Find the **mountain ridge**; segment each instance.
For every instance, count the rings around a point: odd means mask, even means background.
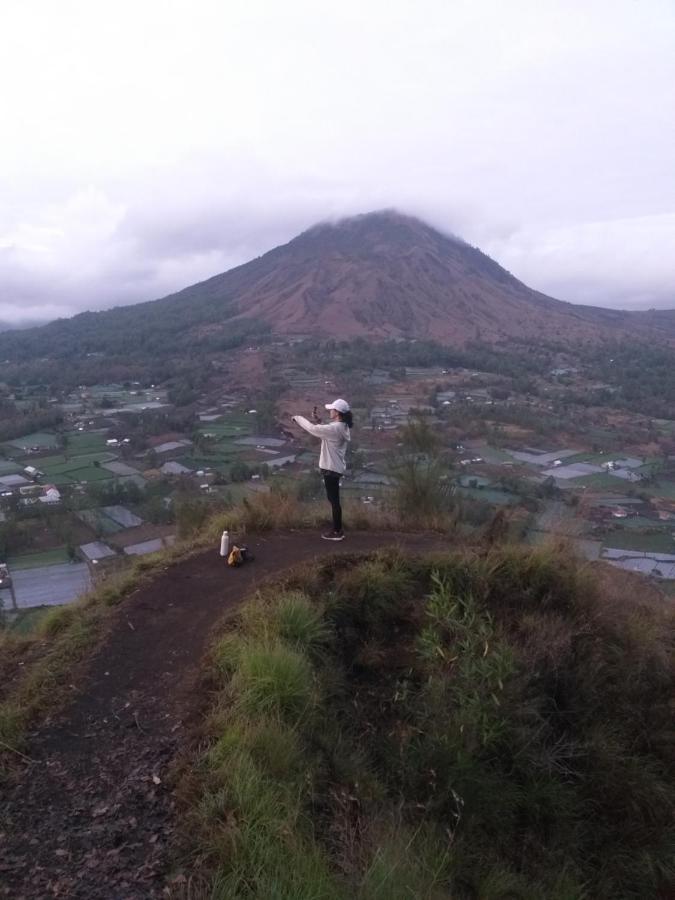
[[[487,255],[455,235],[446,235],[418,219],[392,210],[384,210],[314,225],[290,241],[249,262],[176,293],[173,298],[209,294],[220,299],[231,298],[233,319],[256,318],[266,322],[280,334],[306,333],[348,338],[358,336],[428,338],[461,345],[475,338],[492,341],[510,337],[551,337],[551,333],[583,339],[592,338],[608,324],[592,307],[581,307],[549,297],[529,288]]]
[[[488,256],[456,235],[445,234],[422,221],[394,210],[383,210],[314,225],[293,239],[241,265],[160,299],[98,312],[87,312],[40,327],[0,334],[0,357],[19,359],[22,352],[50,356],[50,341],[86,352],[106,352],[106,332],[126,333],[132,344],[156,345],[171,335],[196,345],[203,334],[220,335],[226,344],[226,335],[266,329],[281,335],[304,334],[348,339],[352,337],[429,339],[460,346],[476,339],[493,343],[517,339],[566,342],[594,342],[636,333],[671,341],[675,336],[675,312],[641,313],[577,305],[550,297],[527,286]]]

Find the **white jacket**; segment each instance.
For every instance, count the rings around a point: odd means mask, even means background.
[[[350,429],[344,422],[336,421],[326,424],[314,424],[302,416],[294,416],[293,420],[301,427],[309,433],[321,439],[321,448],[319,462],[319,468],[342,474],[346,471],[346,455],[347,447],[350,441]]]

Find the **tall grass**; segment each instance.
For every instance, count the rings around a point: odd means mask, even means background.
[[[421,524],[432,529],[446,530],[451,516],[451,484],[448,477],[448,470],[436,459],[423,457],[413,454],[401,454],[390,460],[389,473],[394,485],[393,504],[403,524],[417,526]]]
[[[312,668],[304,656],[279,642],[266,645],[249,645],[243,652],[233,679],[232,688],[238,707],[248,715],[275,715],[295,721],[311,710],[315,700]]]
[[[665,897],[673,878],[674,850],[671,730],[673,615],[664,607],[654,609],[604,583],[602,592],[592,573],[555,548],[526,550],[494,545],[485,552],[458,552],[431,560],[407,559],[401,554],[376,554],[366,561],[341,562],[308,580],[305,591],[258,594],[213,651],[221,686],[210,721],[210,742],[199,764],[200,798],[192,804],[210,897],[429,898],[555,900]]]
[[[278,639],[291,647],[305,652],[312,656],[321,652],[332,638],[332,630],[324,618],[322,606],[312,602],[305,592],[295,590],[283,590],[279,595],[259,594],[247,603],[242,612],[242,621],[248,634],[261,638]]]
[[[0,776],[17,758],[17,752],[23,748],[28,728],[35,718],[48,709],[52,709],[68,695],[72,669],[94,651],[111,611],[146,579],[152,578],[156,571],[192,552],[194,546],[190,544],[167,550],[134,562],[130,569],[104,582],[91,592],[72,604],[51,609],[41,618],[33,632],[18,639],[26,663],[5,687],[0,707]],[[0,633],[0,661],[7,662],[17,651],[17,639],[10,633]]]
[[[0,629],[0,667],[13,672],[17,667],[11,662],[18,653],[23,653],[26,664],[5,688],[0,706],[0,722],[12,723],[0,727],[0,741],[21,747],[28,724],[48,706],[66,695],[71,668],[94,649],[110,610],[141,583],[163,568],[207,547],[213,547],[224,527],[235,533],[252,533],[271,530],[317,527],[325,520],[326,504],[302,504],[291,494],[280,491],[270,494],[256,495],[235,508],[215,515],[198,531],[172,548],[135,560],[130,570],[102,583],[91,593],[75,603],[48,611],[29,635],[16,636]],[[309,621],[307,611],[300,610],[298,602],[289,600],[285,613],[288,635],[295,629],[296,644],[313,641],[317,652],[324,638],[321,620]],[[397,523],[386,516],[360,509],[357,522],[360,527],[394,527]]]

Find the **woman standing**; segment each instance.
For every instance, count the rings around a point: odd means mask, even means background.
[[[354,424],[349,404],[344,399],[338,399],[324,406],[330,413],[331,422],[327,424],[319,424],[313,423],[303,416],[293,416],[292,420],[309,433],[321,439],[321,447],[319,465],[323,478],[327,497],[332,509],[333,530],[321,536],[326,540],[339,541],[344,539],[342,524],[342,513],[340,501],[340,481],[346,470],[346,453],[350,438],[350,430]]]

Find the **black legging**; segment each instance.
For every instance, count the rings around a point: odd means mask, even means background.
[[[338,473],[328,470],[321,469],[322,471],[327,498],[331,505],[333,522],[333,530],[336,532],[342,532],[342,513],[340,501],[340,480],[342,476]]]

